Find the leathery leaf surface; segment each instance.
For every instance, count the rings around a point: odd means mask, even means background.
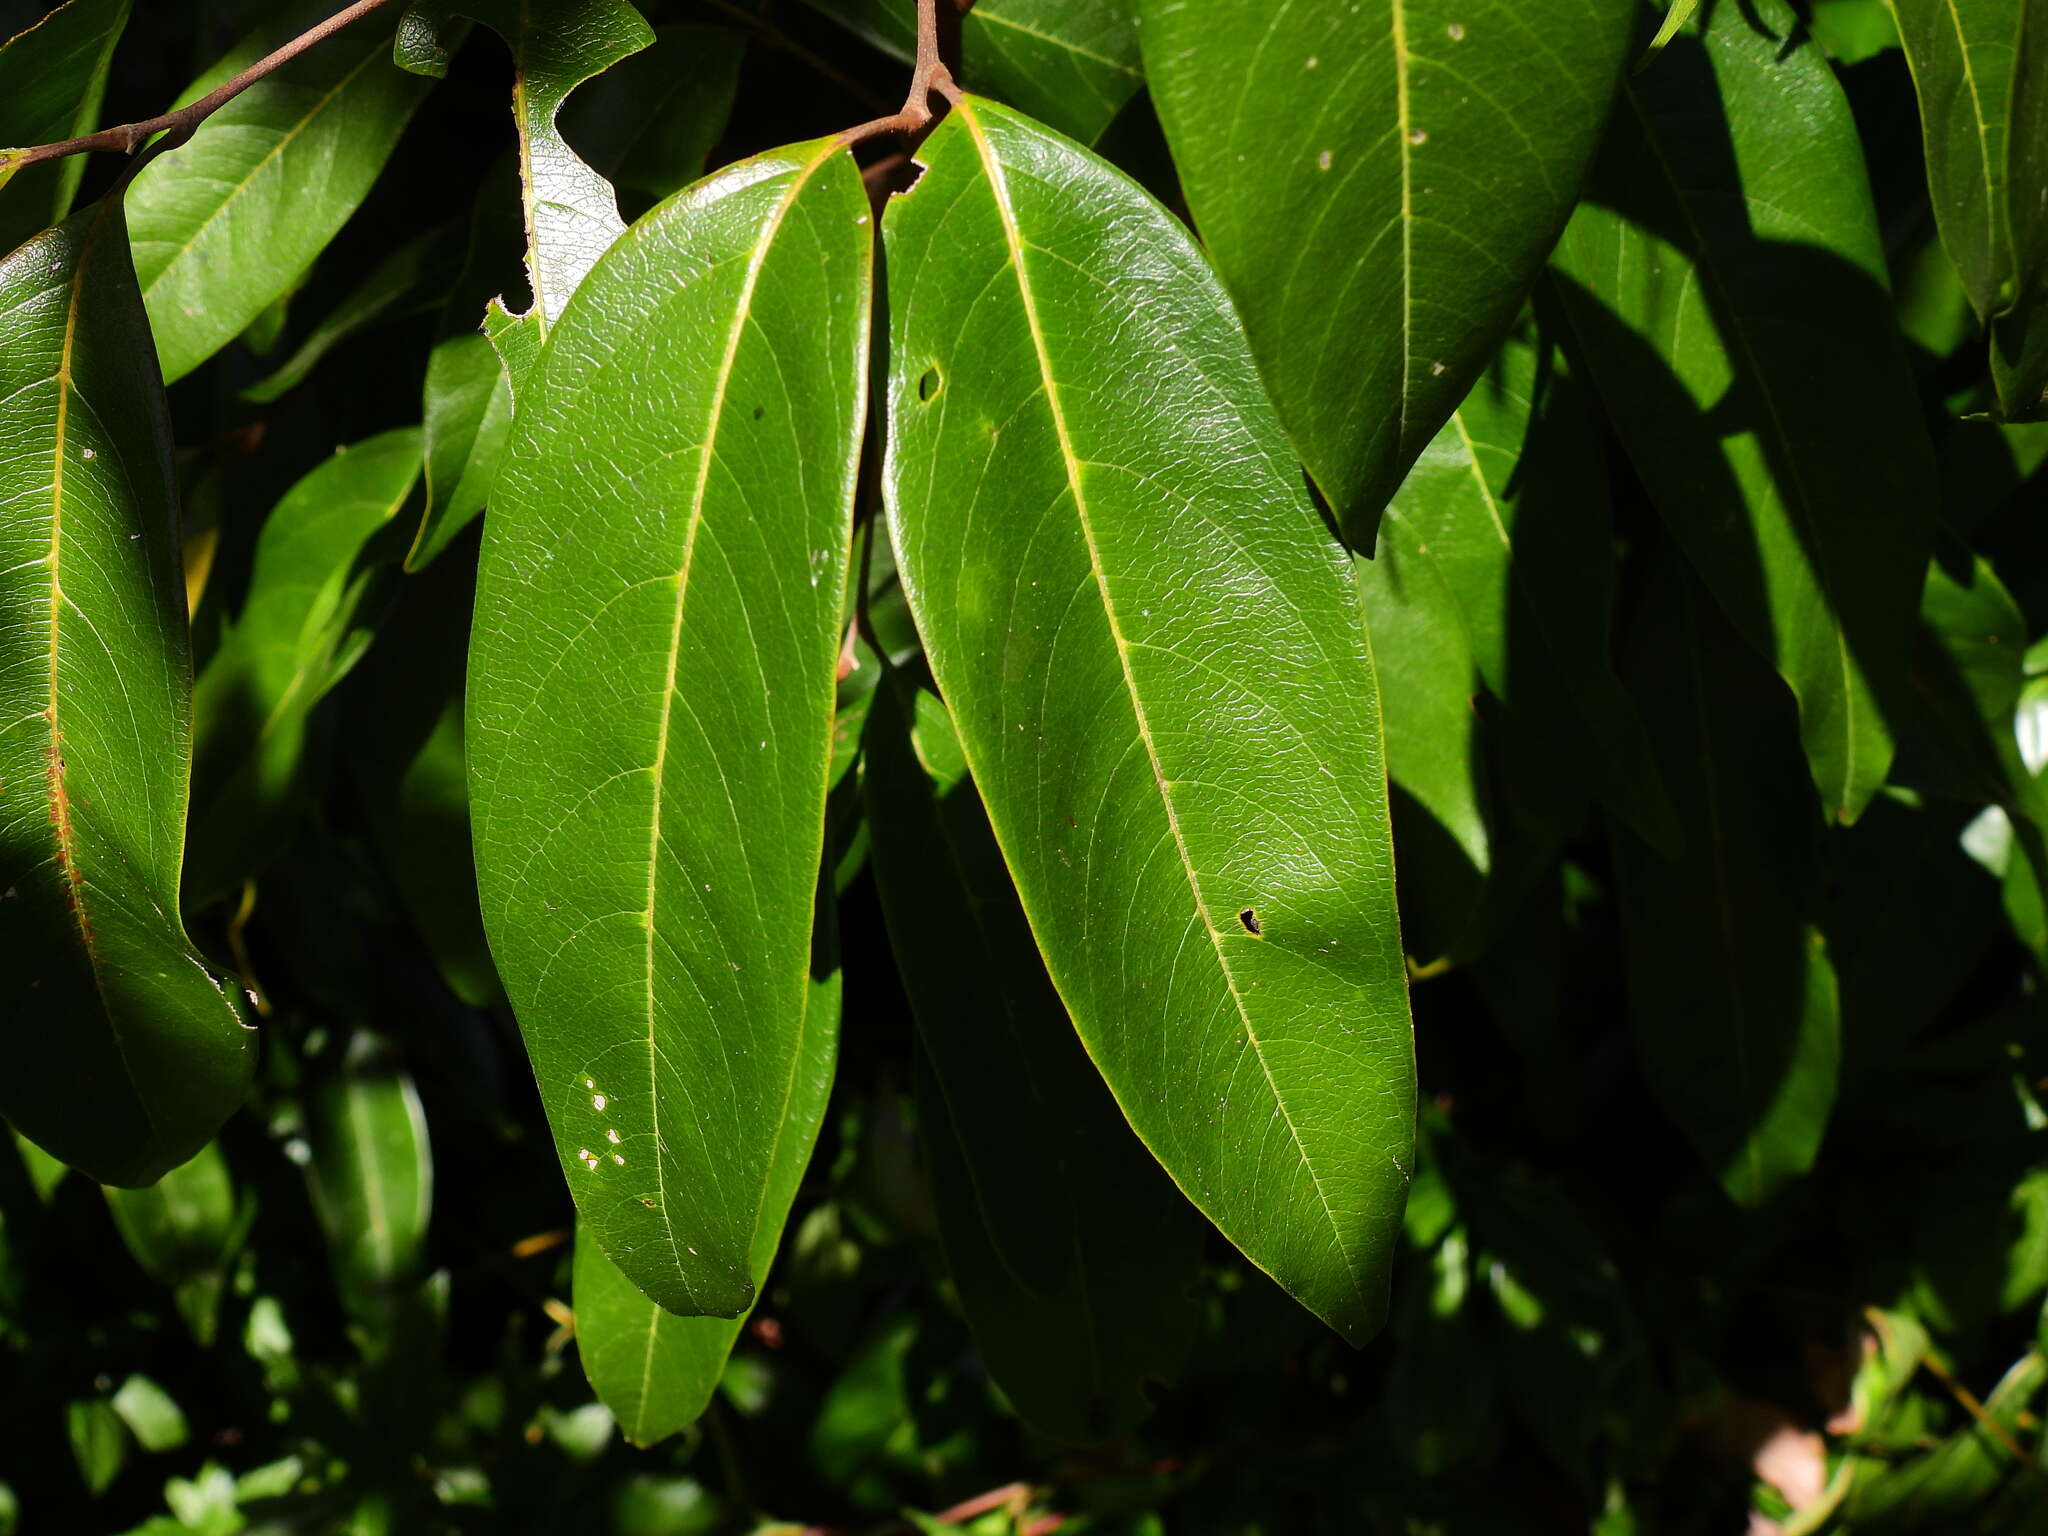
[[[924,176],[886,217],[891,357],[884,490],[904,584],[964,750],[1055,985],[1128,1119],[1189,1197],[1256,1262],[1351,1340],[1378,1328],[1412,1145],[1413,1051],[1396,917],[1372,656],[1339,547],[1311,506],[1223,289],[1179,224],[1116,169],[1018,114],[970,95],[923,146]]]
[[[30,1139],[105,1183],[144,1186],[192,1157],[240,1102],[253,1064],[253,1040],[228,989],[192,949],[178,911],[190,755],[187,626],[179,564],[168,420],[118,200],[107,200],[28,242],[0,263],[0,671],[0,1009],[12,1060],[0,1086],[0,1112]]]
[[[865,386],[872,236],[865,194],[851,157],[822,140],[739,163],[679,194],[635,225],[589,275],[555,327],[525,392],[486,531],[472,640],[468,736],[479,891],[493,954],[521,1025],[585,1232],[653,1301],[682,1315],[738,1315],[753,1299],[752,1253],[772,1174],[805,1048],[813,889],[821,855],[838,637]]]

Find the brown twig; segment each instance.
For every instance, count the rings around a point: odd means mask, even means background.
[[[78,154],[104,151],[131,154],[157,134],[165,135],[157,147],[159,152],[183,145],[210,115],[256,83],[363,16],[383,6],[389,0],[358,0],[353,4],[299,35],[190,105],[152,119],[115,126],[69,140],[23,149],[0,150],[0,179],[26,166]]]
[[[786,53],[865,104],[878,108],[886,104],[878,93],[796,41],[778,27],[766,16],[728,0],[705,0],[711,7],[748,29],[762,45]]]
[[[930,102],[934,93],[950,105],[958,103],[962,94],[944,57],[938,0],[918,0],[917,47],[910,88],[902,108],[896,113],[877,118],[843,131],[839,139],[850,147],[874,137],[894,133],[918,135],[937,119]],[[964,14],[965,7],[952,0],[954,15]]]

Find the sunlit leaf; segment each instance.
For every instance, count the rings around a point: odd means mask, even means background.
[[[1228,303],[1198,250],[1166,213],[1112,167],[1003,107],[968,97],[924,144],[924,177],[887,215],[891,371],[884,487],[904,586],[1052,979],[1127,1117],[1189,1197],[1297,1298],[1355,1341],[1379,1327],[1412,1140],[1413,1055],[1393,898],[1373,663],[1339,549],[1307,500]]]
[[[732,166],[655,210],[592,273],[530,380],[486,527],[471,656],[468,745],[479,883],[493,952],[521,1026],[584,1227],[642,1290],[673,1312],[737,1316],[753,1301],[752,1255],[805,1048],[813,886],[821,854],[835,674],[866,371],[871,230],[865,194],[850,156],[826,140]]]
[[[16,1061],[0,1090],[0,1112],[41,1146],[104,1182],[146,1185],[199,1150],[241,1100],[255,1054],[229,986],[210,970],[184,934],[178,904],[190,755],[187,635],[166,413],[117,201],[106,201],[27,243],[0,263],[0,605],[0,1009]]]

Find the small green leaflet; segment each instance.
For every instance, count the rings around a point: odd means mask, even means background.
[[[307,1138],[312,1154],[306,1170],[314,1211],[326,1236],[338,1293],[351,1314],[374,1322],[387,1318],[401,1295],[423,1277],[426,1236],[433,1201],[433,1160],[426,1122],[415,1085],[390,1046],[367,1033],[358,1033],[307,1096]]]
[[[1253,1260],[1350,1340],[1379,1328],[1413,1141],[1414,1058],[1395,908],[1373,662],[1340,549],[1317,516],[1262,392],[1230,302],[1183,228],[1118,170],[1011,110],[967,96],[919,151],[927,171],[886,215],[891,363],[883,489],[904,588],[1050,975],[1124,1113],[1185,1193]]]
[[[376,563],[365,558],[366,549],[410,501],[421,470],[421,433],[417,427],[390,431],[338,452],[303,478],[272,510],[258,537],[248,598],[199,680],[193,698],[198,741],[193,776],[195,809],[186,891],[196,910],[257,873],[288,843],[307,789],[310,726],[315,707],[359,659],[369,638],[358,617]]]
[[[118,199],[107,199],[0,259],[0,599],[0,980],[0,1005],[15,1058],[0,1091],[0,1113],[41,1146],[106,1184],[145,1185],[195,1154],[242,1099],[255,1055],[231,989],[192,948],[177,904],[187,809],[189,662],[168,421]]]
[[[1669,8],[1637,68],[1645,68],[1669,43],[1692,17],[1699,8],[1700,0],[1670,0]]]
[[[494,958],[522,1028],[580,1218],[605,1253],[653,1300],[676,1313],[738,1316],[755,1298],[752,1257],[761,1226],[781,1222],[767,1197],[814,1020],[806,1007],[854,485],[865,406],[872,224],[857,168],[836,141],[817,141],[730,166],[652,211],[591,271],[528,379],[486,527],[471,653],[468,742],[479,889]]]

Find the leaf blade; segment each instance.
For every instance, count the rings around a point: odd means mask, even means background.
[[[749,1257],[801,1043],[814,880],[822,847],[836,657],[865,378],[869,213],[851,160],[834,141],[819,141],[732,166],[652,212],[583,285],[533,378],[487,525],[472,651],[468,741],[480,891],[494,956],[524,1031],[579,1213],[608,1255],[654,1300],[675,1312],[737,1316],[754,1297]],[[585,615],[557,660],[529,649],[564,614]],[[675,1126],[692,1093],[686,1060],[725,1086]]]
[[[969,97],[923,146],[924,178],[887,216],[893,360],[884,492],[907,594],[1054,982],[1128,1118],[1188,1195],[1252,1258],[1350,1338],[1377,1328],[1412,1136],[1412,1048],[1392,898],[1377,710],[1366,638],[1336,549],[1298,487],[1227,301],[1183,231],[1106,164],[1006,109]],[[1120,973],[1121,939],[1090,963],[1093,923],[1122,931],[1142,905],[1160,925],[1194,951],[1188,1003],[1160,997]],[[1168,1039],[1191,1012],[1202,1047],[1188,1083],[1161,1099]],[[1250,683],[1246,653],[1308,658],[1285,690]],[[1070,592],[1081,629],[1070,653],[1031,637]],[[1071,777],[1039,774],[1039,740],[1074,742]],[[1087,851],[1102,836],[1144,839],[1129,871]],[[933,256],[937,220],[972,226],[972,244],[949,231],[945,257]],[[1224,621],[1206,603],[1218,592],[1243,635],[1221,650]],[[1244,1167],[1223,1154],[1235,1131],[1257,1152]],[[1263,729],[1255,752],[1212,724]],[[1047,330],[1047,318],[1078,317],[1087,338]],[[984,288],[1004,309],[965,322]],[[1076,716],[1106,721],[1098,749]],[[1229,1110],[1239,1068],[1251,1085]]]
[[[252,1039],[230,994],[192,947],[177,912],[189,765],[189,664],[166,415],[117,201],[104,202],[28,242],[0,263],[0,397],[9,400],[1,464],[0,696],[9,725],[0,730],[0,890],[9,893],[0,934],[5,1013],[23,1061],[0,1093],[0,1110],[38,1144],[109,1184],[144,1185],[196,1154],[241,1099],[253,1065]]]
[[[95,129],[108,78],[113,50],[125,29],[133,0],[68,0],[0,48],[0,145],[29,147],[85,135]],[[43,228],[61,221],[68,213],[86,166],[80,156],[9,171],[0,149],[0,254],[5,254]]]
[[[1635,9],[1632,0],[1476,5],[1467,0],[1327,0],[1270,11],[1229,0],[1144,0],[1142,33],[1148,78],[1198,228],[1238,305],[1282,423],[1355,548],[1369,551],[1377,514],[1498,346],[1575,200],[1620,75]]]

